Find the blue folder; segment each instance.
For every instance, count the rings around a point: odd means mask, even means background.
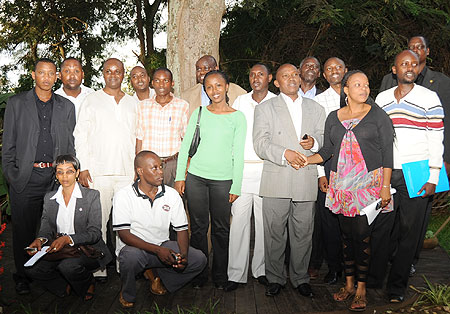
[[[420,195],[416,195],[429,178],[429,173],[430,175],[428,160],[424,160],[420,161],[412,162],[402,164],[402,168],[410,199],[423,195],[425,192],[424,190]],[[435,192],[437,193],[450,190],[449,183],[445,169],[443,164],[441,170],[439,174],[439,180]]]

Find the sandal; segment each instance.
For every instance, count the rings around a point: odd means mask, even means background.
[[[350,297],[354,295],[356,291],[354,290],[350,292],[344,287],[341,287],[339,291],[334,294],[333,297],[335,301],[340,302],[348,300]]]
[[[361,312],[366,310],[367,302],[366,296],[359,295],[355,295],[355,296],[349,308],[350,311]]]
[[[85,295],[84,299],[85,301],[89,301],[93,299],[95,294],[95,283],[91,283]]]

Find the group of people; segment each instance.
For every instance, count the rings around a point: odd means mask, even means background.
[[[382,288],[389,260],[393,263],[386,283],[390,302],[402,302],[410,273],[418,259],[431,208],[431,203],[443,161],[450,162],[450,147],[444,145],[450,136],[444,137],[444,109],[450,105],[450,78],[425,66],[430,47],[423,36],[410,38],[407,49],[396,56],[392,72],[384,78],[379,95],[372,101],[367,75],[358,70],[348,71],[343,60],[332,56],[323,65],[323,76],[331,87],[322,92],[315,86],[322,69],[316,57],[306,57],[298,67],[286,63],[277,68],[274,84],[279,90],[278,96],[268,91],[273,75],[267,65],[258,62],[249,71],[250,93],[229,81],[212,56],[202,56],[196,63],[196,85],[176,96],[171,92],[175,83],[170,69],[158,67],[151,78],[143,67],[135,66],[129,76],[135,93],[132,97],[120,89],[125,75],[123,63],[113,57],[103,63],[104,88],[95,92],[82,84],[84,74],[79,60],[69,57],[62,62],[59,73],[53,60],[39,58],[32,73],[35,84],[33,90],[10,97],[5,111],[2,156],[3,171],[9,185],[12,217],[16,291],[20,294],[30,293],[30,280],[36,281],[58,296],[65,296],[73,291],[88,301],[94,296],[95,281],[107,281],[106,265],[113,259],[105,242],[115,242],[116,261],[122,284],[119,300],[124,308],[133,307],[136,300],[136,278],[142,273],[150,282],[151,292],[159,295],[178,290],[189,282],[198,289],[208,281],[210,251],[212,255],[211,277],[216,288],[231,292],[247,282],[250,256],[250,229],[252,213],[255,221],[255,238],[251,268],[252,276],[265,287],[267,296],[277,296],[287,283],[286,262],[290,281],[303,297],[314,297],[309,281],[316,279],[323,259],[329,264],[325,283],[336,284],[345,273],[345,285],[333,295],[336,302],[352,299],[349,310],[360,311],[367,307],[366,288]],[[421,197],[409,198],[401,164],[428,159],[431,174],[419,193],[426,192]],[[368,205],[380,200],[381,213],[370,226],[362,211]],[[30,267],[24,267],[24,262],[47,244],[47,255]],[[62,87],[53,93],[52,88],[59,76]]]

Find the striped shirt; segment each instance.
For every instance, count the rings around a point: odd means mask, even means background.
[[[422,86],[414,84],[413,89],[404,97],[398,103],[394,95],[394,91],[398,87],[394,87],[379,94],[376,99],[376,103],[388,114],[393,123],[396,135],[394,142],[394,169],[401,169],[401,165],[405,163],[423,160],[429,160],[430,167],[442,168],[443,158],[443,131],[444,127],[443,123],[444,113],[440,100],[436,93]],[[438,184],[439,173],[439,169],[430,169],[430,177],[428,182]]]
[[[186,131],[189,114],[189,104],[185,101],[174,96],[171,101],[163,107],[155,101],[157,99],[147,99],[139,103],[138,110],[137,135],[137,139],[142,141],[142,150],[150,150],[162,157],[166,157],[171,156],[179,152],[182,140]]]

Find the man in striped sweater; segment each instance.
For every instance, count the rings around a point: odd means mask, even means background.
[[[444,112],[438,96],[435,92],[414,83],[419,73],[419,59],[416,53],[410,50],[405,50],[397,55],[392,70],[397,75],[398,85],[379,94],[376,99],[376,103],[385,110],[392,120],[396,135],[394,143],[394,168],[392,174],[391,185],[398,191],[394,196],[395,213],[381,214],[393,216],[388,219],[394,219],[399,229],[398,236],[390,239],[391,245],[395,245],[397,249],[388,278],[387,286],[390,302],[402,302],[408,282],[410,266],[413,261],[415,251],[421,236],[421,230],[425,217],[424,213],[432,200],[439,177],[439,173],[443,163],[443,122]],[[428,180],[423,186],[418,194],[425,192],[421,197],[409,198],[402,170],[402,164],[422,160],[429,160],[430,174]],[[382,234],[372,233],[372,240],[376,241]],[[379,254],[382,250],[372,250],[372,255]],[[388,236],[390,232],[383,235],[385,244]]]

